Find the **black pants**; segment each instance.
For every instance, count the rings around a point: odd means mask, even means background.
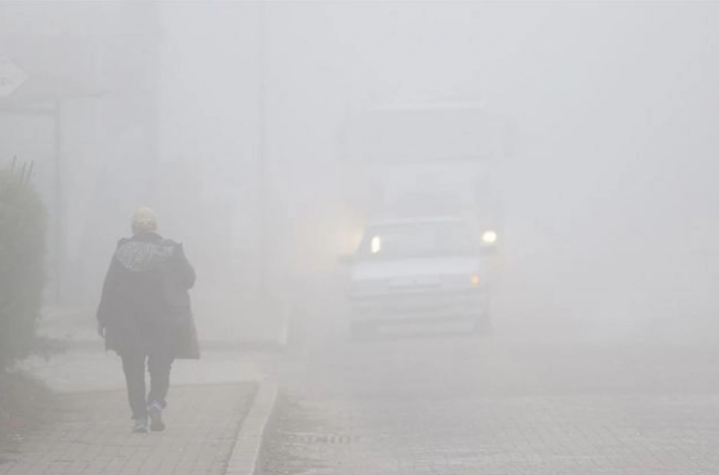
[[[167,406],[166,399],[170,382],[170,373],[173,360],[171,356],[159,354],[127,354],[122,356],[123,367],[127,384],[128,396],[133,418],[146,417],[148,405],[155,402],[160,404],[163,408]],[[150,376],[150,389],[149,396],[145,397],[146,388],[145,373],[146,363]]]

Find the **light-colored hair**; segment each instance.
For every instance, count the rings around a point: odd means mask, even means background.
[[[157,217],[154,211],[147,207],[139,207],[133,214],[131,224],[133,234],[137,235],[138,234],[151,233],[157,231]]]

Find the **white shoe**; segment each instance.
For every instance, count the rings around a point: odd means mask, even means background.
[[[150,429],[155,432],[164,431],[166,427],[162,419],[163,408],[159,403],[155,402],[149,405],[148,411],[150,419]]]
[[[147,433],[148,431],[148,421],[147,417],[143,417],[139,418],[133,419],[133,423],[132,432],[135,433]]]

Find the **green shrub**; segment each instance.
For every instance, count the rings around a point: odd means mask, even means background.
[[[45,280],[45,268],[46,214],[42,200],[30,182],[31,167],[16,167],[14,163],[11,167],[0,169],[0,370],[16,360],[27,356],[35,341],[36,323],[40,316]]]

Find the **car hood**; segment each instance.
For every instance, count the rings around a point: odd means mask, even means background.
[[[447,258],[407,259],[401,260],[366,262],[356,263],[352,269],[352,280],[357,281],[380,281],[405,278],[422,277],[443,277],[459,275],[467,275],[478,272],[480,267],[479,257],[453,257]]]

